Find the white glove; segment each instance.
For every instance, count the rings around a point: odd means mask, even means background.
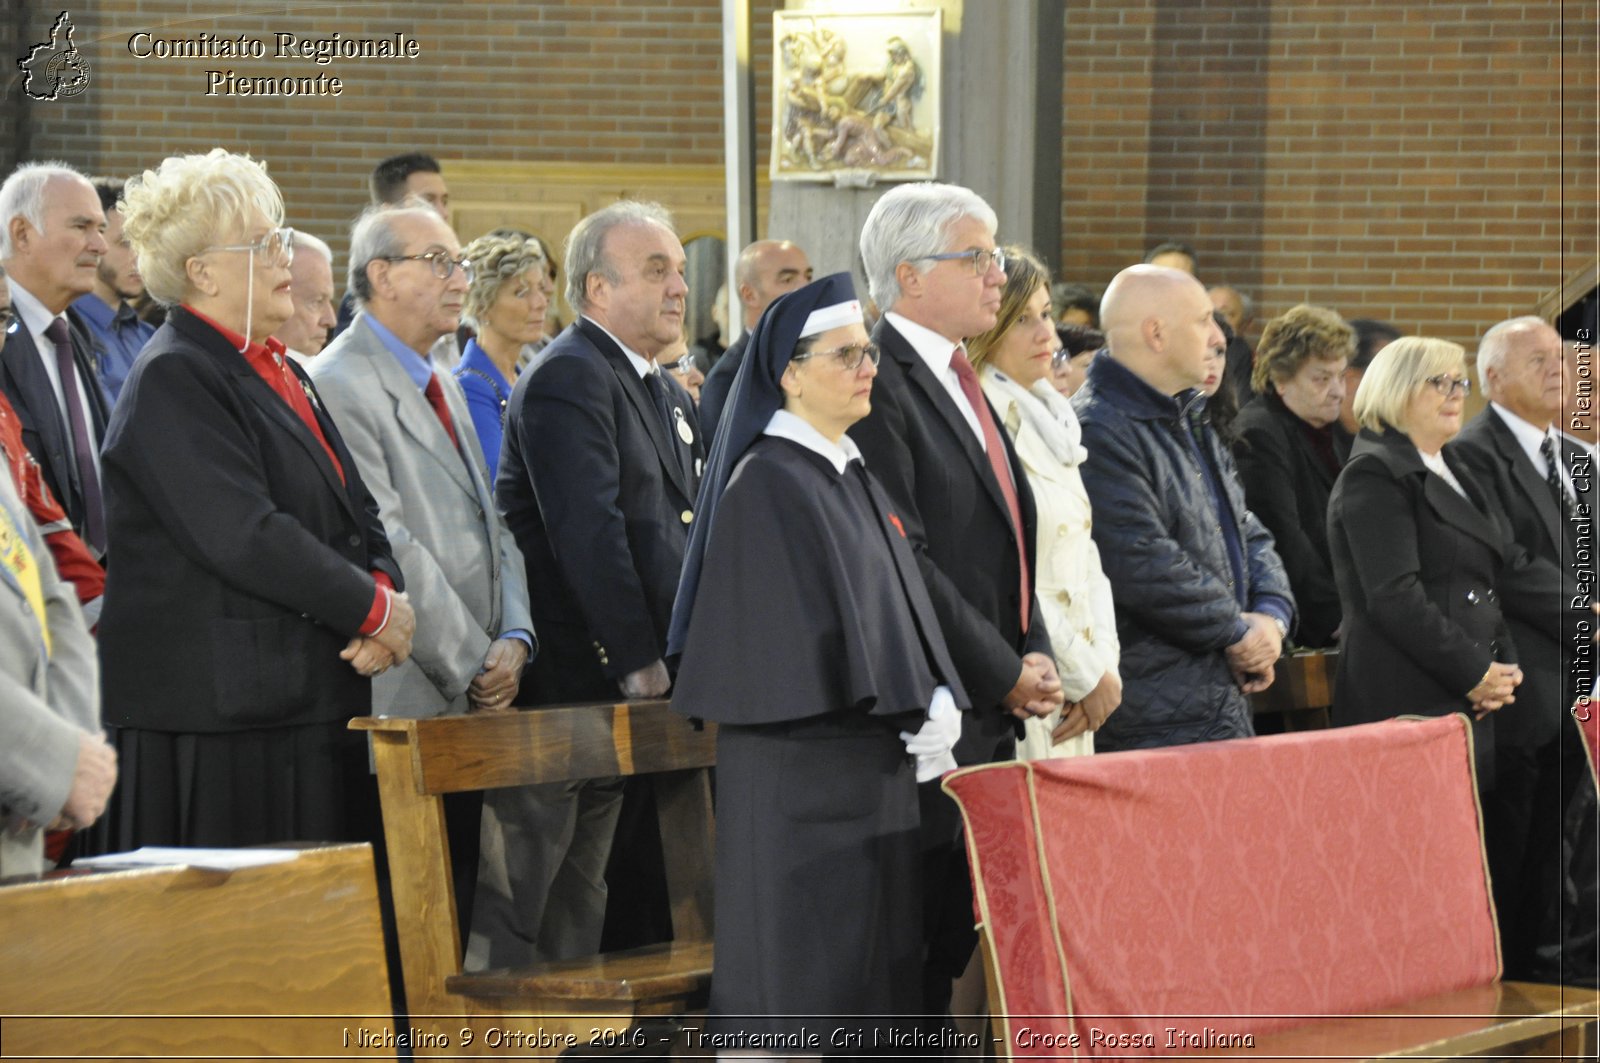
[[[961,734],[961,713],[956,707],[951,691],[943,685],[937,687],[931,700],[926,721],[916,733],[901,731],[899,737],[905,742],[908,753],[916,757],[917,763],[916,777],[919,783],[931,781],[957,766],[952,751]]]

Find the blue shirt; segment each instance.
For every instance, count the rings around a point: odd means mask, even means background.
[[[502,449],[505,414],[512,387],[487,354],[474,340],[469,340],[454,374],[466,397],[473,423],[489,469],[491,482],[496,479],[500,454]]]
[[[130,305],[123,303],[114,310],[92,292],[73,300],[72,307],[88,327],[95,341],[94,355],[100,379],[112,402],[116,401],[137,356],[156,328],[139,318]]]
[[[421,391],[425,390],[429,381],[434,376],[434,370],[430,359],[417,353],[385,327],[372,314],[363,314],[363,318],[388,351],[393,354],[403,369]],[[501,638],[516,638],[525,643],[531,653],[534,647],[533,634],[525,629],[515,629],[502,633]],[[490,484],[492,490],[492,477]]]

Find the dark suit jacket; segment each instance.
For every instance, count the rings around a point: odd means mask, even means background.
[[[952,657],[974,710],[964,722],[963,740],[956,752],[959,763],[989,761],[996,744],[1013,730],[1001,707],[1021,671],[1020,655],[1029,651],[1050,652],[1049,638],[1034,597],[1027,635],[1021,632],[1018,549],[1008,509],[984,451],[948,392],[905,338],[886,320],[872,334],[884,353],[873,388],[871,413],[849,430],[871,472],[882,484],[908,536]],[[1000,431],[1018,494],[1026,555],[1034,557],[1035,508],[1027,477],[1006,432]]]
[[[1521,554],[1504,573],[1499,589],[1525,677],[1514,704],[1495,714],[1497,742],[1530,747],[1542,746],[1558,737],[1561,720],[1575,697],[1571,674],[1577,652],[1593,657],[1587,635],[1594,619],[1580,599],[1588,593],[1578,585],[1576,565],[1562,525],[1563,515],[1547,486],[1545,469],[1531,462],[1500,415],[1490,407],[1469,423],[1446,450],[1467,466],[1485,491],[1490,510],[1502,523]],[[1578,499],[1592,515],[1597,501],[1592,463],[1582,447],[1560,438],[1558,454],[1572,473]]]
[[[1277,552],[1287,573],[1299,616],[1295,639],[1301,645],[1317,648],[1329,646],[1340,621],[1340,603],[1333,577],[1327,537],[1327,505],[1337,475],[1328,468],[1304,433],[1303,422],[1274,397],[1259,395],[1244,408],[1234,422],[1234,455],[1248,506],[1273,535]]]
[[[531,704],[615,698],[619,679],[662,658],[704,455],[692,402],[681,386],[664,374],[686,440],[664,426],[646,386],[616,343],[593,323],[582,317],[550,344],[539,367],[523,375],[512,392],[495,496],[526,560],[533,618],[542,650],[528,668],[520,701]]]
[[[227,340],[180,307],[151,340],[128,378],[109,429],[103,455],[109,533],[119,545],[110,566],[99,633],[105,720],[115,725],[169,731],[212,732],[337,720],[369,712],[371,685],[337,655],[364,622],[373,602],[375,568],[404,588],[374,503],[333,422],[314,400],[320,426],[343,468],[343,483],[316,437]],[[290,367],[305,388],[310,381],[291,359]]]
[[[30,331],[18,321],[7,333],[0,355],[0,385],[22,421],[24,442],[41,467],[47,484],[64,508],[75,530],[83,534],[86,512],[84,495],[73,450],[71,427],[61,410]],[[74,364],[88,398],[87,415],[96,438],[104,447],[110,408],[93,361],[93,339],[73,311],[66,312],[74,350]]]
[[[707,375],[701,386],[698,413],[707,441],[714,441],[719,424],[730,395],[732,386],[743,363],[751,336],[751,330],[747,329],[726,349]]]
[[[1518,659],[1495,589],[1510,550],[1499,524],[1487,513],[1485,497],[1459,457],[1446,451],[1446,462],[1472,498],[1469,502],[1439,477],[1429,474],[1410,438],[1393,429],[1380,434],[1363,429],[1331,494],[1328,527],[1334,573],[1343,606],[1345,630],[1340,652],[1333,715],[1335,724],[1368,722],[1405,714],[1438,715],[1470,709],[1465,695],[1477,685],[1492,662]],[[1492,763],[1493,735],[1487,720],[1473,726],[1481,777]]]

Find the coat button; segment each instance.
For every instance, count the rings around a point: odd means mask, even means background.
[[[1070,529],[1068,525],[1064,523],[1058,525],[1058,537],[1067,537],[1070,533]]]
[[[1063,605],[1071,605],[1071,595],[1067,590],[1058,591],[1057,598]]]
[[[1466,595],[1466,599],[1469,604],[1475,606],[1481,603],[1482,599],[1476,590],[1469,590]]]
[[[350,546],[357,547],[361,545],[362,540],[359,534],[351,534],[348,540]]]
[[[686,509],[680,513],[680,520],[683,524],[687,525],[691,523],[693,518],[693,514],[692,510]]]

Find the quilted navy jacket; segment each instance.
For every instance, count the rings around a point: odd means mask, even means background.
[[[1093,508],[1093,534],[1112,588],[1122,652],[1123,704],[1096,735],[1097,750],[1153,747],[1253,735],[1249,703],[1233,680],[1224,650],[1247,632],[1240,614],[1274,595],[1293,613],[1293,597],[1270,533],[1247,508],[1233,461],[1203,416],[1204,398],[1192,390],[1175,398],[1159,393],[1102,350],[1091,364],[1086,383],[1073,399],[1090,456],[1081,469]],[[1244,587],[1236,581],[1218,516],[1200,461],[1209,461],[1222,485],[1243,553]]]

